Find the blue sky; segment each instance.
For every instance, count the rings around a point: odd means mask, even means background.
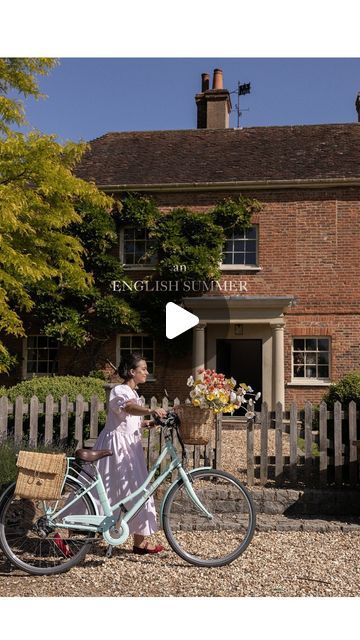
[[[48,77],[40,79],[40,87],[49,98],[37,101],[29,98],[26,102],[26,114],[31,125],[45,133],[56,133],[60,140],[90,140],[109,131],[122,131],[196,128],[196,107],[194,97],[201,87],[201,73],[209,72],[211,77],[214,68],[222,68],[224,76],[224,87],[236,92],[238,80],[243,83],[251,82],[251,94],[242,98],[241,106],[244,110],[240,125],[244,127],[278,125],[356,122],[355,98],[360,89],[360,58],[99,58],[89,58],[60,58],[59,65],[53,69]],[[237,127],[237,115],[235,107],[230,117],[230,127]],[[238,97],[235,93],[232,97],[234,108]]]

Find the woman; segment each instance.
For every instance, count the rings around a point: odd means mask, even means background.
[[[94,446],[95,450],[108,449],[113,450],[113,455],[102,459],[98,463],[98,469],[102,477],[110,504],[115,504],[141,486],[148,475],[141,440],[141,426],[151,427],[154,423],[150,420],[141,420],[143,416],[150,415],[162,417],[166,416],[166,410],[159,408],[153,410],[142,406],[136,390],[138,385],[146,382],[148,374],[146,362],[140,354],[134,353],[122,359],[117,371],[124,382],[114,387],[110,393],[108,413],[106,423]],[[157,532],[156,511],[152,496],[146,503],[138,514],[128,522],[130,531],[133,536],[133,552],[138,554],[157,553],[164,549],[161,545],[151,546],[146,542],[145,537]],[[125,507],[130,508],[131,503],[127,503]]]

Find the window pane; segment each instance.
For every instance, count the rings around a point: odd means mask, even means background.
[[[236,240],[234,243],[234,251],[238,251],[244,252],[245,248],[245,240]]]
[[[294,347],[294,351],[303,351],[304,349],[304,339],[294,339],[294,344],[293,342]]]
[[[140,336],[132,336],[131,345],[132,348],[135,349],[141,349],[142,345],[142,337]]]
[[[244,253],[234,253],[234,264],[244,264],[245,262],[244,257],[245,259],[245,257]]]
[[[47,348],[48,346],[48,338],[45,336],[38,336],[38,347],[41,348]]]
[[[134,264],[134,254],[132,253],[125,253],[124,258],[125,265],[126,264]]]
[[[306,350],[309,351],[316,351],[317,345],[317,340],[314,338],[310,338],[312,339],[306,339]]]
[[[306,372],[306,378],[316,378],[316,367],[312,367],[306,366],[305,370]]]
[[[154,365],[152,361],[147,361],[147,366],[149,373],[149,374],[153,374],[154,372]]]
[[[306,365],[312,365],[316,364],[316,354],[312,354],[308,353],[306,355],[306,361],[305,359]]]
[[[135,229],[135,239],[138,240],[145,240],[147,233],[146,235],[146,231],[147,230],[139,228],[141,229]]]
[[[329,354],[324,352],[318,354],[318,363],[321,365],[328,365],[329,363]]]
[[[256,265],[256,253],[248,253],[247,251],[246,256],[246,258],[245,263],[248,264],[252,265]]]
[[[246,251],[253,251],[255,254],[256,252],[256,244],[255,240],[247,240],[246,245]]]
[[[224,264],[232,264],[232,254],[230,253],[226,253],[222,255],[224,256],[223,257],[222,262]]]
[[[325,338],[321,339],[318,339],[318,350],[321,351],[328,351],[329,349],[329,339]]]
[[[38,365],[38,373],[47,373],[48,371],[47,362],[39,362]]]
[[[126,348],[124,347],[130,348],[130,336],[121,336],[120,339],[120,344],[121,348]]]
[[[127,228],[125,229],[124,230],[124,240],[133,240],[135,236],[135,229],[133,228]]]
[[[318,369],[318,374],[319,378],[328,378],[329,376],[329,367],[324,365],[325,366],[319,366]]]
[[[304,373],[305,371],[303,366],[295,366],[294,369],[294,377],[304,377]]]
[[[144,349],[143,352],[144,359],[147,361],[150,360],[152,360],[153,356],[153,350],[151,349]]]
[[[124,249],[125,253],[133,253],[134,251],[135,246],[133,242],[128,241],[124,243]]]
[[[152,348],[153,346],[153,338],[150,336],[147,336],[143,337],[143,344],[144,348]]]
[[[233,233],[232,239],[237,241],[239,240],[243,240],[245,237],[244,232],[245,231],[241,230],[236,231],[236,229]]]
[[[252,228],[246,229],[245,234],[247,238],[256,239],[256,228],[254,225]]]
[[[228,251],[232,252],[233,248],[233,241],[229,240],[228,239],[225,243],[224,247],[224,251]]]

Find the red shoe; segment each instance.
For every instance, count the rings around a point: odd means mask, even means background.
[[[56,545],[64,555],[67,558],[72,557],[73,553],[66,542],[64,542],[64,541],[58,533],[56,533],[53,539]]]
[[[154,549],[150,549],[146,547],[148,546],[142,547],[133,546],[133,553],[141,555],[148,554],[155,554],[164,551],[164,547],[161,545],[157,545]]]

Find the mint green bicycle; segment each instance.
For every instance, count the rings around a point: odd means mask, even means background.
[[[143,485],[135,492],[113,505],[109,503],[102,479],[97,470],[96,461],[113,453],[107,450],[99,451],[80,449],[75,453],[75,458],[67,458],[68,465],[60,499],[56,501],[31,500],[14,496],[15,484],[11,485],[1,497],[0,518],[0,545],[8,560],[18,568],[33,575],[51,575],[65,572],[79,563],[90,550],[96,536],[108,543],[106,555],[110,556],[113,548],[124,543],[129,535],[129,522],[171,474],[176,470],[179,476],[168,488],[162,501],[160,512],[160,521],[169,545],[182,559],[196,566],[217,567],[231,563],[243,553],[253,537],[255,526],[255,511],[251,496],[239,480],[227,472],[205,467],[189,470],[179,457],[173,443],[173,432],[176,431],[183,453],[183,459],[186,460],[186,452],[178,429],[179,419],[176,413],[168,411],[167,418],[158,421],[163,430],[165,445]],[[96,488],[103,514],[99,514],[97,504],[91,494]],[[170,461],[165,471],[160,472],[160,465],[169,453]]]

